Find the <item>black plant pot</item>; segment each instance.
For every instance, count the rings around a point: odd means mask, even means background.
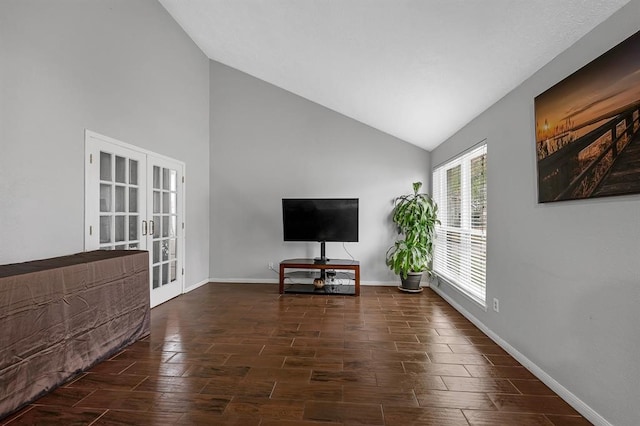
[[[421,272],[408,272],[406,278],[401,276],[402,289],[413,291],[420,290],[420,284],[423,273]]]

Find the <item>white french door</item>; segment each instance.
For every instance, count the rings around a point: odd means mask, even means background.
[[[151,207],[151,212],[148,231],[148,238],[151,245],[150,253],[151,261],[151,295],[152,307],[182,293],[182,274],[179,254],[182,252],[181,241],[182,228],[181,211],[179,200],[183,197],[179,190],[182,186],[182,171],[174,161],[152,157],[148,159],[147,172],[147,181],[150,187],[147,193],[147,205]]]
[[[183,293],[184,228],[184,164],[86,130],[85,143],[86,158],[85,181],[85,249],[122,250],[136,249],[149,251],[150,265],[150,299],[152,307]]]

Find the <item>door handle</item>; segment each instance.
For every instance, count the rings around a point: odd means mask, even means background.
[[[150,222],[149,220],[149,233],[150,235],[154,235],[155,231],[155,227],[154,222],[152,219]]]
[[[147,235],[147,222],[148,221],[144,220],[142,222],[142,234],[143,236]]]

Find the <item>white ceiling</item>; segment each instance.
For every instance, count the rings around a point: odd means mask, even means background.
[[[160,2],[208,57],[275,85],[387,133],[428,150],[433,149],[624,5],[630,0],[181,0],[160,0]]]

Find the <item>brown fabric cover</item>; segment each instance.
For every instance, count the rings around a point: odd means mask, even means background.
[[[11,265],[0,265],[0,418],[59,385],[77,373],[86,369],[124,347],[149,334],[150,318],[148,251],[94,251],[69,256]]]

